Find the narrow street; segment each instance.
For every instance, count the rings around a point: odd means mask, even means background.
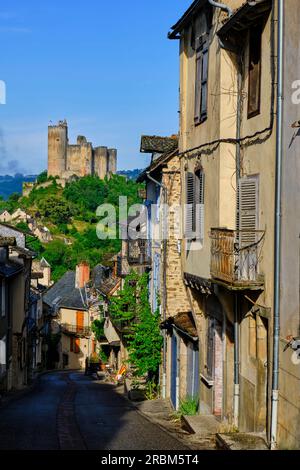
[[[79,372],[59,372],[43,375],[34,390],[21,398],[17,399],[0,409],[0,449],[5,450],[116,450],[184,450],[183,444],[171,437],[160,428],[150,422],[138,413],[120,393],[116,392],[113,386],[101,383]]]

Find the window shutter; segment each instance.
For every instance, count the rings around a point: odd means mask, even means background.
[[[81,339],[77,338],[75,340],[74,352],[78,354],[79,352],[80,354],[80,340]]]
[[[204,237],[204,174],[202,170],[196,172],[196,181],[197,183],[196,188],[196,192],[197,214],[197,218],[196,222],[197,226],[196,231],[198,235],[198,237],[197,238],[203,241]]]
[[[208,75],[208,49],[207,45],[206,45],[202,52],[202,63],[201,84],[201,95],[200,116],[200,120],[203,121],[207,116],[207,97]]]
[[[202,62],[202,54],[201,52],[197,52],[196,57],[196,67],[195,88],[195,102],[194,119],[195,123],[199,123],[200,121],[201,96],[201,82]]]
[[[240,231],[240,246],[246,246],[256,241],[256,231],[258,227],[258,178],[254,177],[250,178],[243,178],[239,180],[238,197],[237,203],[238,207],[237,215],[238,227]]]
[[[195,209],[194,199],[195,185],[195,180],[194,173],[188,172],[186,176],[186,194],[185,217],[185,235],[188,240],[194,238],[194,231]]]
[[[207,362],[206,367],[207,365],[207,374],[208,378],[213,379],[214,373],[214,352],[215,330],[215,323],[213,318],[208,318],[207,340],[207,359],[206,357]]]

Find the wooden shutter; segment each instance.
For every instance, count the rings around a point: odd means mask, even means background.
[[[206,44],[202,52],[202,63],[201,84],[201,94],[200,115],[200,121],[202,121],[206,119],[207,115],[207,98],[208,76],[208,48]]]
[[[207,100],[208,78],[208,44],[207,33],[196,39],[196,45],[197,49],[196,56],[196,62],[195,85],[195,99],[194,120],[195,124],[198,124],[205,120],[207,116]]]
[[[206,358],[207,374],[208,378],[213,379],[214,373],[214,352],[215,330],[215,320],[212,318],[208,318],[207,340],[207,360]]]
[[[77,338],[75,339],[74,352],[78,354],[80,351],[80,338]]]
[[[237,204],[237,213],[238,229],[240,232],[239,236],[241,247],[246,246],[256,241],[256,231],[258,227],[258,177],[246,177],[239,180]]]
[[[260,25],[251,29],[249,35],[249,62],[248,85],[248,116],[249,118],[256,115],[260,112],[261,81],[261,43],[262,29]]]
[[[185,216],[185,235],[188,240],[194,238],[195,210],[195,199],[194,195],[195,189],[195,177],[194,173],[188,172],[186,175],[186,193]]]
[[[197,52],[196,57],[196,66],[195,87],[195,105],[194,116],[194,120],[196,124],[200,122],[200,118],[201,98],[201,82],[202,62],[202,54],[201,52]]]
[[[80,311],[77,311],[76,314],[76,327],[77,333],[81,333],[83,332],[84,324],[84,312]]]

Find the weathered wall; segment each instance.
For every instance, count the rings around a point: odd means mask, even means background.
[[[107,147],[103,147],[99,146],[101,147],[96,147],[94,150],[94,168],[95,174],[100,177],[98,178],[104,179],[107,174],[107,168],[108,164],[107,159],[108,158],[107,151]]]
[[[66,123],[60,123],[56,126],[49,126],[48,129],[48,176],[61,176],[66,169],[66,160],[68,140],[68,129]]]
[[[295,90],[292,87],[293,82],[300,79],[300,52],[299,29],[300,17],[299,2],[295,0],[285,0],[284,5],[285,24],[284,49],[284,90],[283,145],[282,235],[281,270],[281,302],[280,306],[281,320],[280,367],[280,384],[278,431],[278,438],[279,446],[283,448],[300,448],[300,366],[292,362],[292,349],[282,352],[289,336],[298,337],[300,332],[300,303],[299,299],[300,271],[300,245],[299,241],[300,227],[300,208],[299,204],[300,196],[300,168],[299,151],[300,131],[291,127],[292,123],[300,119],[300,105],[292,102],[292,94]]]

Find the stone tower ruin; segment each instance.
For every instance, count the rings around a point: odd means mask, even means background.
[[[101,146],[94,148],[91,142],[87,141],[86,137],[78,135],[76,144],[69,144],[68,133],[68,126],[66,120],[63,121],[59,121],[57,125],[50,125],[48,128],[48,176],[58,176],[59,178],[67,180],[73,176],[81,177],[89,175],[95,175],[102,179],[116,173],[117,169],[117,150]]]

